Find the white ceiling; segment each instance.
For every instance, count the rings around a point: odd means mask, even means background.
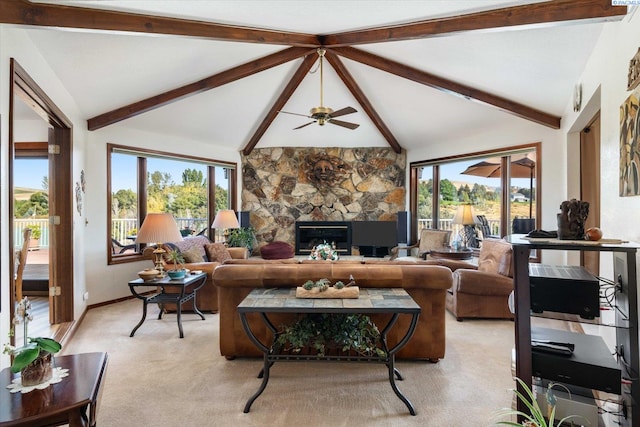
[[[23,27],[74,99],[86,119],[209,76],[283,49],[285,46],[219,41],[184,37]],[[571,99],[573,89],[604,24],[583,23],[532,29],[476,32],[416,40],[361,45],[360,49],[555,115],[560,116]],[[38,2],[128,11],[303,33],[324,34],[398,23],[534,2],[492,1],[231,1],[47,0]],[[525,120],[494,108],[451,95],[344,58],[345,65],[401,146],[407,150],[477,132],[513,121]],[[231,146],[240,151],[244,147],[302,60],[299,59],[240,80],[181,100],[111,126],[123,126]],[[385,140],[330,66],[324,62],[324,104],[336,110],[351,105],[359,112],[340,118],[362,125],[357,129],[312,125],[299,130],[291,129],[308,121],[305,117],[279,114],[256,147],[281,146],[388,146]],[[283,110],[305,114],[320,101],[320,80],[318,72],[306,76]]]

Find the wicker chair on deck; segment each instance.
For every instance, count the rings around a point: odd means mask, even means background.
[[[23,242],[21,250],[15,250],[15,275],[14,279],[16,300],[21,301],[23,297],[22,285],[23,281],[23,276],[25,267],[27,260],[29,242],[31,238],[32,231],[33,230],[29,228],[25,228],[23,234]]]

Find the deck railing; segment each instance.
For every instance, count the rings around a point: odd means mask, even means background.
[[[23,229],[36,225],[41,227],[40,247],[49,247],[49,223],[48,219],[21,219],[14,219],[14,225],[15,247],[22,247]],[[112,219],[112,237],[120,242],[127,243],[127,237],[134,236],[137,228],[137,219],[134,218],[130,219]],[[460,225],[452,223],[452,219],[443,219],[439,220],[437,228],[432,226],[433,222],[431,219],[418,219],[418,229],[429,228],[435,228],[445,230],[452,230],[455,234],[459,231]],[[207,220],[203,218],[176,218],[180,230],[188,228],[198,232],[208,227]],[[492,234],[499,234],[499,220],[488,220]]]
[[[25,228],[31,228],[38,225],[41,231],[40,242],[40,247],[49,247],[49,220],[45,218],[46,219],[36,219],[14,218],[14,237],[15,241],[14,243],[16,247],[21,247],[23,243],[23,234]]]
[[[131,243],[130,238],[136,234],[137,230],[137,218],[133,218],[129,219],[112,219],[111,237],[124,244]],[[176,218],[176,221],[180,230],[188,229],[193,230],[197,233],[207,228],[208,220],[204,218]]]
[[[433,219],[418,219],[418,229],[420,230],[426,228],[433,228],[443,230],[451,230],[454,234],[459,232],[462,226],[459,224],[453,224],[453,219],[439,219],[437,227],[433,227]],[[487,219],[492,235],[499,235],[499,220]]]

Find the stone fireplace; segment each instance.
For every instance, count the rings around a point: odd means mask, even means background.
[[[406,170],[406,157],[404,152],[396,154],[391,148],[316,148],[289,147],[255,149],[248,155],[242,155],[242,185],[241,210],[251,212],[251,225],[255,230],[259,246],[272,241],[285,241],[294,246],[296,242],[296,222],[308,222],[395,221],[397,212],[405,210],[406,198],[405,178]],[[350,248],[350,243],[346,242],[345,249]]]

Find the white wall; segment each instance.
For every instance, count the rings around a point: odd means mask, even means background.
[[[150,133],[129,128],[121,124],[115,124],[97,131],[89,132],[86,156],[87,164],[92,166],[86,169],[87,190],[85,197],[86,221],[87,219],[86,234],[87,242],[84,253],[85,261],[89,266],[86,279],[90,305],[131,295],[127,283],[137,277],[136,272],[151,266],[149,261],[111,265],[107,265],[108,232],[107,215],[108,210],[106,188],[107,169],[106,165],[107,153],[107,143],[150,149],[179,154],[189,155],[237,163],[239,168],[240,154],[233,150],[225,149],[222,142],[218,147],[206,142],[181,139],[160,133]]]
[[[575,143],[576,133],[582,129],[593,115],[593,111],[589,110],[589,102],[600,106],[601,119],[601,227],[605,237],[624,239],[640,243],[640,225],[636,219],[640,212],[640,197],[619,197],[619,161],[620,157],[619,132],[620,108],[631,92],[626,90],[629,61],[636,53],[640,47],[640,13],[637,8],[621,22],[606,24],[596,47],[588,62],[580,80],[583,86],[583,98],[588,110],[574,113],[569,105],[563,118],[563,131],[567,136],[567,144]],[[612,270],[612,256],[601,256],[601,275],[610,277]],[[569,176],[574,178],[577,174],[578,162],[572,158],[568,158],[566,166]],[[570,197],[578,197],[577,185],[572,185],[570,189]]]
[[[86,131],[86,124],[79,116],[77,107],[56,76],[48,66],[22,29],[0,25],[0,100],[1,132],[0,137],[1,157],[0,194],[0,217],[1,225],[0,253],[9,254],[8,240],[9,224],[8,198],[9,194],[7,169],[8,165],[8,122],[9,114],[10,58],[15,58],[18,62],[74,124],[73,135],[73,172],[74,182],[80,180],[80,171],[85,167],[84,158]],[[86,307],[82,299],[85,288],[84,230],[81,224],[84,219],[74,212],[74,231],[73,235],[74,257],[74,315],[77,319]],[[0,256],[1,265],[0,292],[1,297],[0,316],[0,344],[8,342],[9,318],[9,263],[11,256]],[[8,356],[2,355],[0,362],[0,368],[8,365]]]

